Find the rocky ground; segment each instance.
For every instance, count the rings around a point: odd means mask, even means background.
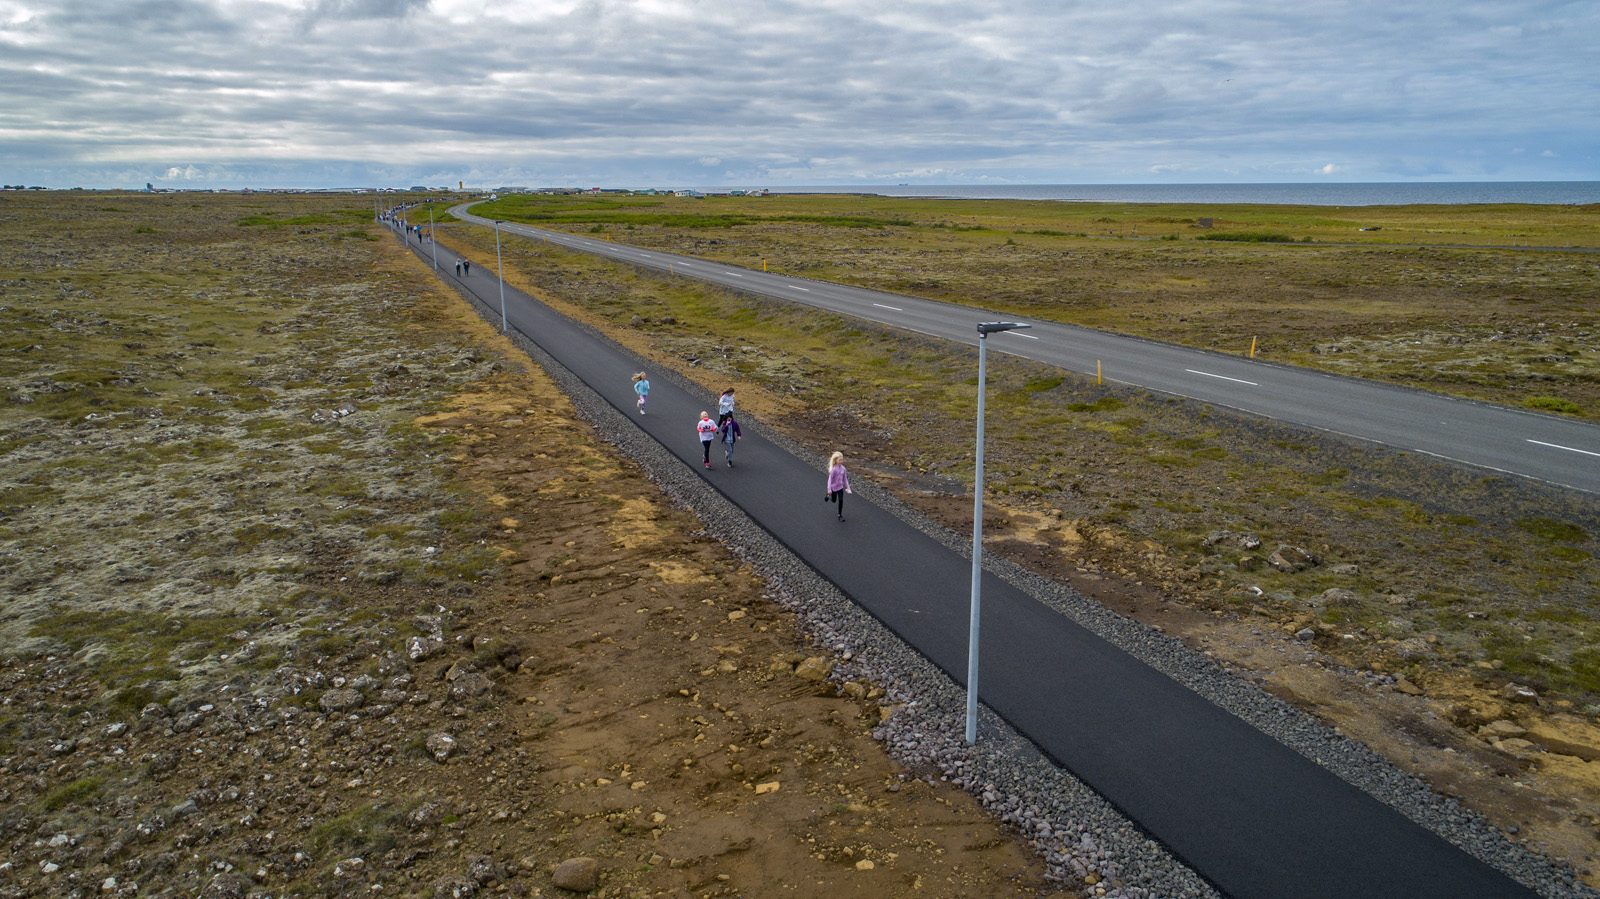
[[[871,734],[896,709],[873,683],[830,678],[831,654],[812,647],[760,578],[593,434],[558,391],[391,241],[378,239],[359,198],[54,194],[0,198],[0,385],[0,445],[5,455],[0,531],[0,896],[677,896],[1023,896],[1060,892],[1041,859],[967,794],[892,760]]]

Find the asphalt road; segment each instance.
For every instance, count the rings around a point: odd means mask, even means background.
[[[1340,899],[1379,896],[1439,899],[1534,896],[1529,890],[999,578],[984,574],[982,701],[1229,896],[1239,899]],[[630,373],[641,366],[637,358],[507,286],[504,309],[511,326],[532,340],[748,514],[754,521],[959,683],[965,684],[970,561],[860,496],[848,497],[842,523],[824,502],[826,474],[748,430],[729,468],[713,445],[714,468],[705,468],[694,425],[700,411],[715,411],[714,397],[684,391],[665,378],[654,381],[646,415],[636,413]],[[498,309],[501,289],[492,270],[478,265],[466,279],[453,275],[455,256],[439,248],[440,276]]]
[[[504,222],[505,232],[741,290],[967,344],[976,343],[975,323],[1000,319],[1027,322],[1032,329],[996,334],[989,340],[989,352],[1004,352],[1083,374],[1158,391],[1377,444],[1592,493],[1600,493],[1600,427],[1590,423],[1235,356],[1034,319],[1010,317],[965,306],[814,281]],[[457,218],[490,226],[492,220],[469,214],[464,206],[451,210]]]

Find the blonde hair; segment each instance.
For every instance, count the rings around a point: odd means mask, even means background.
[[[832,467],[842,465],[844,458],[842,452],[836,451],[830,456],[829,463],[829,467]]]
[[[707,419],[710,417],[708,411],[702,411],[700,414],[701,419]]]
[[[632,380],[636,382],[644,380],[646,376],[645,372],[642,371],[637,373],[632,376]]]

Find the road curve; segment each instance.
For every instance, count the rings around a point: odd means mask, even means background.
[[[1345,899],[1357,896],[1405,896],[1409,899],[1531,898],[1535,893],[1403,815],[997,576],[984,573],[982,701],[1115,806],[1232,899]],[[506,285],[503,304],[509,325],[535,343],[747,514],[754,522],[959,684],[966,673],[969,559],[860,496],[851,497],[844,522],[815,501],[822,495],[822,473],[750,429],[740,445],[738,467],[704,468],[691,424],[709,400],[661,378],[651,392],[649,415],[637,415],[628,374],[638,366],[638,358]],[[501,297],[494,273],[481,268],[464,278],[447,279],[492,308]],[[451,267],[455,254],[440,250],[442,266]]]
[[[1103,374],[1107,380],[1187,398],[1402,451],[1414,452],[1575,490],[1600,494],[1600,425],[1306,369],[1041,320],[990,313],[977,308],[787,276],[502,221],[504,232],[740,290],[966,344],[976,343],[975,323],[998,318],[1028,322],[1032,329],[995,334],[988,348],[1086,375]],[[495,221],[467,212],[468,204],[450,210],[457,219],[491,227]]]

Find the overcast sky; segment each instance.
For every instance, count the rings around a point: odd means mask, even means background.
[[[780,2],[729,0],[0,0],[0,182],[89,187],[520,185],[652,187],[874,184],[1087,183],[1600,179],[1600,3],[1439,0],[1049,0],[828,0]]]

